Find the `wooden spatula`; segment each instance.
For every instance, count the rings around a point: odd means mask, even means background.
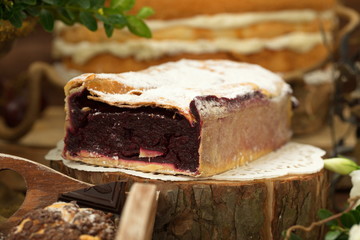
[[[27,159],[0,153],[0,171],[8,169],[17,172],[24,178],[27,188],[26,196],[24,201],[20,208],[4,223],[0,225],[0,231],[6,235],[10,229],[17,224],[20,219],[28,212],[37,208],[43,208],[57,201],[60,194],[94,186],[94,185],[77,180],[38,163]],[[135,183],[132,186],[126,200],[120,222],[119,229],[116,235],[116,239],[142,240],[151,239],[152,232],[157,204],[157,197],[156,186],[152,184],[145,184]]]
[[[50,168],[30,160],[10,155],[0,154],[0,170],[10,169],[18,173],[23,177],[27,187],[26,197],[20,208],[9,218],[7,222],[0,227],[1,232],[7,232],[12,227],[28,212],[37,208],[43,208],[57,201],[57,199],[61,193],[68,192],[87,187],[91,187],[92,185],[69,177]]]

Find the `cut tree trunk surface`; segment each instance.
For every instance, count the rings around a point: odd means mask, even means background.
[[[220,240],[239,239],[282,239],[282,232],[291,226],[298,224],[307,226],[317,219],[316,216],[319,209],[326,207],[329,184],[328,177],[324,170],[314,174],[286,176],[285,177],[252,181],[204,181],[168,181],[154,180],[137,177],[123,173],[99,172],[88,172],[69,168],[60,161],[52,161],[51,164],[53,168],[82,181],[97,184],[120,180],[126,180],[129,188],[135,182],[155,183],[160,193],[153,235],[153,239],[215,239]],[[308,233],[298,232],[304,239],[322,239],[324,229],[318,228]]]

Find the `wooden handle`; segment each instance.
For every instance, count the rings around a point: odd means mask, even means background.
[[[12,170],[20,174],[24,178],[27,188],[25,199],[21,206],[5,223],[0,225],[0,231],[7,233],[9,229],[15,225],[27,212],[37,208],[42,208],[51,204],[57,200],[60,193],[72,191],[79,189],[93,186],[93,185],[74,179],[45,166],[30,160],[6,154],[0,154],[0,170]]]
[[[115,240],[127,239],[128,240],[148,240],[152,239],[152,235],[156,212],[157,206],[158,197],[158,193],[156,190],[156,185],[152,184],[138,183],[134,183],[131,188],[126,200],[124,208],[122,212],[121,218],[118,231]]]

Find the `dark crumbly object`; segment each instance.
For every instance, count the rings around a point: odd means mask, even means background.
[[[79,206],[74,203],[69,203],[57,202],[43,209],[37,209],[27,214],[17,226],[12,229],[7,239],[12,240],[23,240],[21,239],[34,240],[38,239],[45,240],[61,240],[65,239],[70,240],[100,240],[114,239],[115,235],[115,225],[112,218],[112,214],[89,208],[79,208]]]

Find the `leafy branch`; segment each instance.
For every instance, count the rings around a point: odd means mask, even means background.
[[[24,20],[30,17],[34,17],[38,19],[40,23],[45,30],[50,32],[53,30],[55,20],[59,20],[68,25],[72,25],[76,23],[80,23],[92,31],[98,30],[98,22],[102,22],[107,36],[111,37],[113,33],[114,29],[121,29],[126,27],[134,34],[143,37],[149,38],[152,36],[150,30],[144,21],[144,19],[152,15],[154,12],[150,7],[144,7],[135,15],[128,14],[128,11],[132,9],[136,0],[111,0],[109,6],[105,6],[105,0],[3,0],[0,4],[0,20],[8,20],[11,24],[17,28],[21,27]]]
[[[352,226],[360,224],[360,205],[354,208],[360,199],[360,195],[349,199],[348,200],[349,206],[343,211],[339,213],[335,214],[325,209],[321,209],[318,213],[318,215],[321,220],[313,223],[307,227],[299,225],[296,225],[289,228],[284,233],[285,240],[301,240],[301,238],[292,231],[297,230],[302,230],[306,232],[310,232],[314,228],[326,224],[329,230],[325,236],[325,240],[347,240],[349,236],[349,232]],[[360,166],[352,160],[344,157],[340,157],[330,158],[324,160],[324,165],[325,169],[338,173],[338,174],[347,175],[360,169]],[[353,181],[353,175],[352,177],[352,182],[356,185],[357,183]]]
[[[302,230],[306,232],[309,232],[316,227],[321,226],[325,224],[330,228],[325,237],[325,240],[342,240],[348,239],[349,229],[354,225],[360,223],[360,205],[354,209],[354,207],[357,203],[358,200],[360,200],[360,196],[352,198],[348,199],[349,205],[344,211],[336,214],[334,214],[329,211],[325,209],[321,209],[318,213],[321,220],[316,222],[313,222],[310,226],[306,227],[299,225],[295,225],[287,229],[285,233],[285,240],[300,240],[302,239],[292,232],[295,230]],[[340,219],[340,221],[337,220]]]

